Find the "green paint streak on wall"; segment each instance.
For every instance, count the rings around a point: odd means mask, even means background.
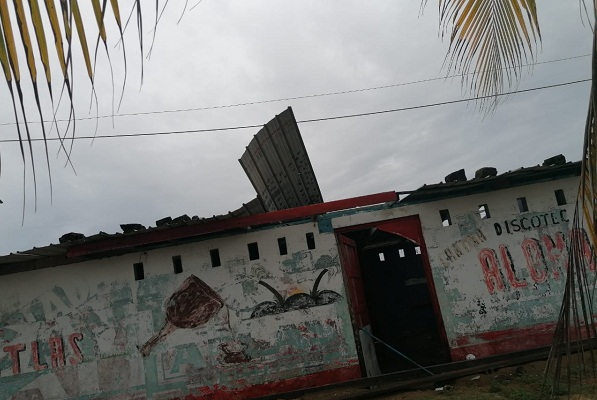
[[[180,372],[180,367],[184,365],[191,365],[198,369],[202,369],[207,365],[203,357],[196,344],[192,343],[176,346],[175,355],[172,367],[170,371],[171,374],[178,373]]]
[[[46,374],[50,372],[49,370],[43,370],[45,371],[40,371],[22,374],[14,376],[4,377],[0,378],[0,399],[10,399],[14,395],[32,382],[39,377]]]
[[[113,307],[117,307],[132,303],[132,291],[130,286],[128,282],[122,283],[116,282],[112,284],[110,291],[110,303]]]
[[[137,292],[137,311],[152,311],[153,327],[154,331],[158,330],[163,326],[165,319],[164,303],[170,294],[165,291],[171,286],[171,282],[176,279],[176,275],[160,275],[147,278],[141,281],[137,281],[138,285]]]
[[[4,326],[16,324],[25,321],[25,317],[24,315],[21,311],[17,310],[18,311],[11,311],[4,314],[0,316],[0,326]]]
[[[0,343],[6,343],[12,341],[18,334],[19,333],[9,328],[3,328],[1,329],[0,330],[0,340],[1,338]]]
[[[158,379],[157,360],[157,356],[154,354],[152,354],[147,357],[143,358],[143,364],[145,373],[145,377],[146,389],[147,398],[153,398],[155,393],[159,392],[160,388]]]
[[[475,214],[467,214],[463,215],[456,216],[457,223],[461,236],[465,237],[466,236],[473,235],[478,231],[477,222],[478,219]]]
[[[244,296],[250,296],[256,294],[258,290],[258,283],[253,280],[246,280],[242,282],[242,284],[243,292]]]
[[[30,305],[30,310],[32,314],[37,322],[45,321],[45,315],[42,302],[38,299],[34,299]]]
[[[319,219],[318,217],[318,221],[317,221],[319,233],[332,233],[333,231],[333,226],[331,220],[332,219]]]
[[[284,273],[290,274],[302,272],[314,269],[313,268],[312,259],[312,253],[308,251],[300,251],[298,252],[292,253],[291,258],[283,261],[281,268]]]
[[[326,268],[330,268],[338,266],[340,266],[338,259],[338,255],[333,256],[327,255],[322,255],[315,263],[315,269],[317,270]]]
[[[52,290],[52,291],[63,303],[68,309],[72,308],[72,304],[65,292],[63,288],[58,286],[55,286]]]

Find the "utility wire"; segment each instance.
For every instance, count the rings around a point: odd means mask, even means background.
[[[432,78],[379,86],[341,91],[323,93],[274,99],[236,103],[225,105],[199,107],[179,109],[124,113],[109,115],[104,115],[93,117],[84,117],[76,118],[76,121],[101,119],[117,117],[137,116],[161,114],[200,111],[238,107],[287,101],[348,94],[399,87],[441,80],[446,80],[474,74],[474,72],[464,74],[450,75],[449,76]],[[576,59],[590,56],[590,54],[580,55],[534,63],[521,65],[521,67],[531,66],[558,62]],[[15,125],[15,122],[0,123],[1,126]],[[58,119],[57,122],[68,122],[68,119]],[[55,121],[43,121],[52,123]],[[39,123],[38,120],[33,123]]]
[[[514,91],[494,95],[480,96],[471,98],[454,100],[393,109],[375,111],[371,112],[343,115],[310,119],[297,121],[297,124],[326,121],[351,118],[368,116],[419,109],[453,104],[478,100],[524,93],[582,83],[591,81],[591,79],[580,80]],[[67,139],[68,140],[120,138],[168,135],[190,133],[199,133],[225,131],[260,128],[263,127],[263,124],[255,124],[229,127],[185,130],[121,134],[106,135],[84,136],[79,136]],[[31,141],[44,141],[66,140],[63,138],[51,137],[53,138],[32,138]],[[2,139],[0,143],[12,143],[19,142],[19,139]]]

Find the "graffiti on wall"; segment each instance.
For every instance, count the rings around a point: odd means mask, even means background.
[[[272,315],[294,310],[303,309],[326,304],[330,304],[341,298],[341,295],[331,290],[319,290],[319,285],[322,278],[329,270],[326,268],[320,272],[314,283],[313,288],[310,293],[295,293],[288,297],[284,298],[277,290],[267,283],[261,280],[258,283],[268,289],[274,295],[275,301],[266,301],[256,305],[250,317],[255,318],[267,315]]]
[[[313,290],[298,294],[293,286],[285,293],[279,286],[292,284],[283,264],[242,264],[231,277],[222,272],[208,269],[211,279],[206,282],[194,275],[184,276],[173,274],[150,275],[141,281],[123,280],[100,281],[90,284],[73,279],[69,285],[50,287],[29,297],[4,296],[5,301],[0,308],[0,398],[89,398],[101,393],[107,398],[154,398],[172,398],[194,393],[210,394],[217,389],[213,382],[232,388],[243,388],[249,380],[257,382],[282,376],[299,376],[306,371],[323,371],[329,369],[329,360],[337,360],[336,367],[352,366],[358,363],[353,343],[346,334],[350,327],[349,318],[338,318],[338,312],[348,312],[344,307],[319,307],[309,312],[254,321],[256,298],[267,284],[277,287],[283,295],[280,312],[334,303],[340,298],[337,273],[326,266],[336,264],[337,255],[305,258],[301,276],[295,276],[296,282],[308,281]],[[69,270],[65,267],[53,280],[62,281]],[[258,360],[260,368],[255,368],[253,360]],[[252,275],[245,273],[250,267]],[[247,290],[252,285],[256,290]]]
[[[223,301],[217,293],[203,281],[194,275],[190,275],[182,284],[171,296],[166,305],[166,320],[164,326],[145,343],[139,350],[144,357],[148,356],[153,348],[168,335],[178,329],[187,329],[196,328],[206,324],[224,305]]]
[[[567,269],[566,253],[567,243],[571,237],[577,236],[582,239],[583,247],[583,255],[590,271],[595,271],[595,267],[592,249],[585,230],[573,230],[567,238],[562,232],[557,232],[553,235],[545,234],[540,239],[526,238],[521,243],[521,250],[524,255],[525,265],[530,281],[539,284],[544,283],[551,279],[558,279],[563,275],[562,266]],[[497,250],[486,248],[481,249],[478,257],[483,273],[485,283],[490,294],[506,291],[506,283],[512,288],[523,288],[528,286],[529,280],[521,275],[512,256],[509,246],[502,243]],[[506,278],[504,279],[503,272],[505,272]]]
[[[468,253],[477,248],[479,244],[485,242],[487,239],[481,229],[477,229],[475,233],[470,235],[465,236],[458,240],[453,243],[444,250],[443,254],[441,254],[440,259],[444,266],[448,267],[450,263],[455,261],[463,255]]]
[[[548,213],[542,213],[530,216],[522,216],[509,220],[505,220],[500,223],[494,223],[494,227],[496,235],[499,236],[505,233],[508,234],[512,234],[518,232],[525,231],[559,225],[562,223],[567,224],[569,221],[566,215],[566,209],[558,209],[560,210],[555,210]]]
[[[33,370],[38,371],[42,371],[49,368],[48,364],[41,361],[47,356],[50,360],[50,368],[59,368],[67,365],[67,358],[70,365],[75,365],[83,362],[83,355],[78,343],[82,340],[83,336],[81,333],[72,333],[67,338],[67,342],[71,355],[67,357],[64,338],[60,336],[49,337],[45,343],[40,343],[40,341],[31,341],[29,350],[26,343],[18,343],[3,347],[3,352],[8,354],[12,365],[12,376],[21,374],[21,353],[30,352],[30,358],[32,361]],[[47,348],[47,354],[41,352],[41,347]]]

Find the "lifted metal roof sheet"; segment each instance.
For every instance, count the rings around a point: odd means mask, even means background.
[[[324,202],[321,192],[293,113],[290,107],[270,121],[256,134],[239,161],[256,191],[261,202],[268,212]]]

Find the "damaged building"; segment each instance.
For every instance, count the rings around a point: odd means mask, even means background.
[[[212,399],[250,398],[412,368],[392,347],[424,366],[541,347],[550,344],[565,284],[566,244],[571,235],[586,235],[571,228],[581,164],[554,157],[541,165],[498,174],[493,168],[480,168],[471,180],[463,171],[448,175],[443,183],[426,185],[410,193],[391,191],[347,199],[324,202],[290,108],[268,123],[254,138],[240,162],[256,190],[258,197],[227,214],[208,218],[163,218],[153,227],[125,223],[122,233],[93,235],[68,234],[54,244],[0,257],[0,397],[10,399],[124,398],[137,399],[205,398]],[[585,258],[592,259],[592,246],[585,238]]]

